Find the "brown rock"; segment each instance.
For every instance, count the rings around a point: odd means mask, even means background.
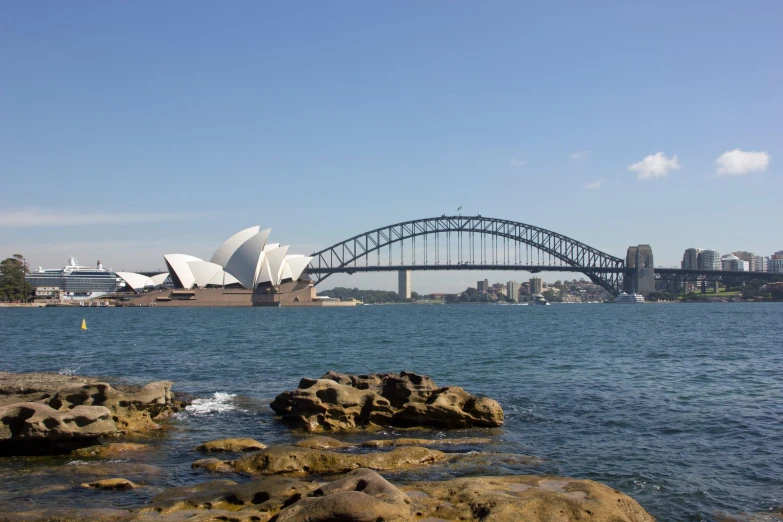
[[[233,520],[249,521],[268,520],[286,506],[295,502],[317,487],[316,483],[306,482],[284,477],[264,477],[248,483],[238,484],[229,480],[217,480],[186,487],[169,488],[154,498],[150,506],[139,510],[131,520],[213,520]]]
[[[328,474],[343,473],[359,468],[367,468],[375,470],[385,470],[404,469],[436,462],[445,458],[445,453],[425,448],[412,447],[398,448],[391,451],[361,454],[333,452],[286,446],[274,446],[236,460],[225,462],[235,471],[251,474],[278,474],[282,473],[299,474]]]
[[[346,430],[375,425],[382,426],[416,426],[441,428],[494,427],[502,425],[504,418],[502,408],[493,399],[474,397],[458,387],[437,388],[429,377],[408,372],[361,375],[352,375],[329,372],[320,379],[301,379],[298,389],[278,395],[271,404],[272,409],[284,420],[295,426],[312,432]]]
[[[278,395],[271,404],[272,408],[286,420],[309,431],[333,430],[338,431],[352,429],[358,426],[365,426],[371,423],[383,425],[390,423],[393,413],[389,401],[369,390],[360,390],[351,386],[341,384],[329,379],[301,379],[298,389]]]
[[[82,458],[96,457],[103,458],[110,458],[125,457],[129,453],[134,453],[150,449],[148,444],[129,443],[110,443],[108,444],[99,444],[83,448],[76,449],[70,453],[71,457]]]
[[[542,522],[580,520],[623,522],[654,522],[653,518],[634,500],[626,495],[597,482],[556,477],[520,476],[504,477],[478,477],[462,478],[440,482],[427,482],[413,483],[402,487],[412,500],[411,512],[419,519],[482,521],[486,522],[517,521]]]
[[[321,487],[309,493],[308,497],[302,499],[281,511],[277,518],[277,522],[320,522],[341,521],[364,522],[400,522],[410,520],[410,501],[405,494],[374,471],[367,469],[358,469],[349,473],[344,477]]]
[[[237,452],[256,451],[266,448],[267,446],[251,438],[227,438],[207,442],[198,446],[196,450],[204,453],[221,452]]]
[[[65,411],[58,411],[44,404],[27,402],[0,407],[0,440],[47,439],[53,440],[78,438],[85,439],[93,439],[97,437],[115,435],[117,431],[108,409],[100,406],[78,406]]]
[[[180,409],[181,404],[175,400],[171,391],[171,383],[166,381],[153,382],[141,387],[124,387],[120,390],[96,379],[76,376],[67,376],[50,373],[12,373],[0,372],[0,406],[31,402],[45,405],[62,412],[81,406],[103,406],[111,412],[111,418],[119,430],[126,433],[138,433],[161,428],[155,421],[165,418],[171,413]]]
[[[138,485],[128,480],[121,478],[114,478],[110,479],[104,479],[89,483],[82,483],[81,486],[86,488],[90,488],[102,490],[121,491],[129,490],[138,488]]]
[[[333,449],[338,449],[355,446],[354,445],[342,442],[333,438],[324,436],[313,436],[299,441],[295,444],[298,447],[313,449],[320,449],[324,450]]]
[[[209,458],[205,459],[201,459],[196,461],[191,464],[191,469],[202,469],[209,472],[229,472],[233,471],[233,468],[224,462],[216,458]]]
[[[371,440],[361,443],[361,446],[366,447],[379,448],[399,446],[420,446],[424,447],[428,446],[449,445],[477,445],[490,444],[494,441],[488,438],[453,438],[433,439],[411,438],[398,438],[396,439],[387,439]]]
[[[495,427],[503,424],[504,416],[502,409],[498,403],[491,399],[472,396],[458,386],[437,389],[425,403],[408,403],[401,412],[395,415],[394,419],[397,424],[403,426],[426,426],[446,428],[463,428],[476,426],[485,427]]]

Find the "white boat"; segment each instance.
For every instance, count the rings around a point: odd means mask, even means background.
[[[644,297],[640,294],[633,293],[629,294],[623,292],[617,296],[614,300],[615,303],[628,304],[632,304],[645,303]]]
[[[535,294],[531,303],[533,305],[541,305],[550,306],[550,304],[542,294]]]

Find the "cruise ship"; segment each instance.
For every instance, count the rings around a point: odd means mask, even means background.
[[[645,303],[644,297],[640,294],[633,293],[629,294],[623,292],[617,296],[614,300],[615,303],[632,304]]]
[[[55,292],[59,293],[60,297],[64,299],[86,299],[98,297],[115,292],[120,289],[125,287],[126,282],[115,273],[105,269],[99,260],[96,268],[80,265],[75,258],[71,257],[67,265],[60,269],[45,269],[41,268],[26,275],[25,279],[35,289],[46,289],[44,293],[50,295]]]

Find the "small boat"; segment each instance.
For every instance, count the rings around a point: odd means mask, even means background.
[[[531,304],[536,305],[541,305],[550,306],[550,304],[542,294],[535,294],[531,303]]]

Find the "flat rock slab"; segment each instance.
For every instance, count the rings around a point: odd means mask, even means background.
[[[392,451],[368,453],[342,453],[289,446],[273,446],[233,461],[221,461],[217,459],[207,459],[194,463],[194,467],[215,471],[223,471],[230,469],[236,472],[267,475],[276,474],[334,474],[348,472],[358,468],[368,468],[374,470],[387,470],[406,469],[437,462],[446,458],[446,454],[438,451],[425,448],[413,447],[396,448]]]
[[[126,479],[120,478],[110,478],[88,483],[82,483],[81,486],[87,488],[110,491],[123,491],[135,489],[139,487],[137,484]]]
[[[138,510],[127,520],[137,522],[157,521],[166,522],[182,521],[197,522],[228,520],[235,522],[253,522],[274,520],[278,522],[392,522],[417,521],[440,522],[474,521],[491,522],[527,521],[534,522],[564,522],[575,520],[602,522],[653,522],[653,518],[630,497],[597,482],[559,477],[522,476],[462,478],[439,482],[418,482],[399,487],[387,481],[378,473],[368,469],[357,469],[329,483],[319,483],[278,476],[264,477],[243,485],[227,480],[218,480],[192,486],[169,489],[157,496],[149,506]]]
[[[297,389],[279,394],[271,404],[272,409],[291,425],[311,432],[352,430],[360,427],[377,426],[419,427],[445,428],[496,427],[503,425],[504,413],[498,402],[488,398],[473,396],[460,387],[452,386],[439,388],[429,377],[409,372],[357,375],[329,372],[319,379],[302,378]]]
[[[196,450],[203,453],[224,452],[239,452],[256,451],[267,448],[267,446],[251,438],[227,438],[207,442],[198,446]]]
[[[554,477],[524,476],[503,477],[468,477],[439,482],[420,482],[406,485],[401,488],[412,499],[412,513],[419,519],[455,521],[518,521],[541,522],[577,520],[631,522],[654,522],[654,518],[650,515],[634,500],[625,494],[594,481]]]

